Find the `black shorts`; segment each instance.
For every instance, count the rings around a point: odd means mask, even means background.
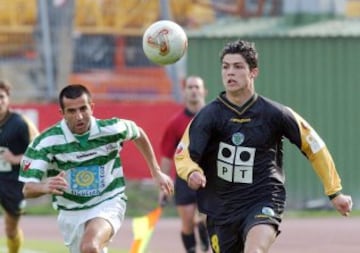
[[[19,216],[23,212],[24,206],[24,197],[22,191],[23,187],[23,183],[18,181],[8,180],[0,180],[0,204],[9,215],[15,216]]]
[[[232,223],[228,224],[217,224],[211,217],[207,217],[207,224],[211,247],[214,252],[243,252],[246,236],[249,231],[254,225],[263,224],[268,224],[273,225],[278,234],[280,233],[279,228],[281,221],[281,215],[274,212],[274,210],[266,205],[256,205],[255,207],[249,210],[244,210],[244,215],[236,219]]]
[[[175,184],[175,204],[177,205],[181,205],[196,204],[196,191],[195,191],[188,187],[188,185],[186,181],[177,176],[176,175]]]

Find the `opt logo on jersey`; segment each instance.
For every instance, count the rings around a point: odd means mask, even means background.
[[[218,154],[217,159],[217,175],[224,180],[229,182],[240,183],[246,183],[250,184],[253,183],[253,170],[255,155],[255,148],[251,148],[242,146],[236,146],[228,144],[220,141]],[[239,142],[241,139],[237,138]]]

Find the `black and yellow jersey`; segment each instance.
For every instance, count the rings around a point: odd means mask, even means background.
[[[0,123],[0,179],[18,181],[19,171],[20,165],[18,164],[14,165],[7,162],[2,158],[1,154],[5,149],[9,149],[14,155],[18,155],[23,154],[30,143],[38,134],[38,131],[35,125],[25,116],[13,111],[9,111],[5,118]]]
[[[342,190],[341,183],[331,156],[323,141],[311,126],[299,115],[289,108],[262,96],[255,94],[240,108],[227,100],[223,92],[217,98],[202,109],[195,117],[186,130],[178,147],[174,158],[177,172],[181,178],[187,180],[188,176],[192,171],[197,170],[205,174],[207,181],[206,187],[198,190],[198,200],[199,210],[213,217],[217,217],[225,222],[229,222],[235,211],[243,211],[257,203],[271,203],[272,207],[278,214],[283,212],[286,196],[284,184],[285,178],[282,163],[284,137],[299,148],[309,161],[323,183],[325,194],[330,195]]]

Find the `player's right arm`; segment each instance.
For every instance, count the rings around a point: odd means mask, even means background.
[[[48,134],[43,134],[37,136],[30,144],[27,148],[23,156],[20,164],[20,168],[19,181],[24,183],[23,189],[23,193],[25,198],[35,198],[47,194],[62,195],[64,191],[68,186],[67,182],[65,178],[65,171],[60,172],[53,170],[48,170],[51,166],[51,162],[52,157],[46,150],[46,145],[38,143],[45,143],[44,139]]]
[[[203,169],[199,165],[203,159],[204,153],[208,146],[209,140],[217,120],[218,120],[219,111],[214,103],[210,103],[199,112],[196,115],[188,125],[177,147],[174,157],[175,165],[177,174],[188,183],[189,187],[195,190],[199,189],[201,187],[205,187],[206,183],[206,177]]]
[[[199,189],[201,187],[205,187],[206,183],[206,179],[204,175],[203,171],[198,164],[191,159],[190,154],[188,149],[189,145],[189,131],[190,123],[184,133],[182,138],[177,147],[174,157],[176,171],[180,178],[181,178],[188,182],[189,187],[195,190]]]
[[[53,177],[49,177],[44,180],[40,182],[29,182],[25,183],[23,189],[23,193],[25,198],[36,198],[46,194],[62,195],[68,185],[66,180],[65,179],[65,172],[63,171],[58,174],[58,175]]]

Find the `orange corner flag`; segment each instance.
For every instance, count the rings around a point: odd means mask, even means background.
[[[144,253],[150,239],[153,231],[156,224],[159,219],[162,212],[162,208],[158,207],[146,215],[144,216],[133,218],[132,225],[133,232],[134,236],[134,239],[131,248],[130,253]]]

